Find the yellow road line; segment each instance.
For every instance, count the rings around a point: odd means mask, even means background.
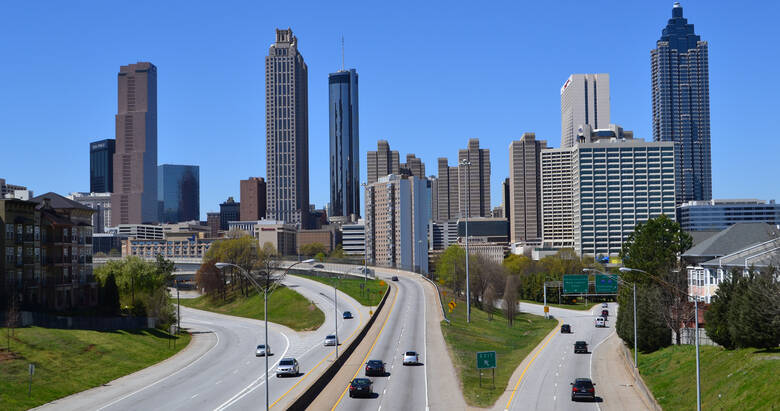
[[[395,295],[389,311],[385,320],[380,330],[368,352],[361,363],[357,370],[351,379],[355,379],[362,368],[362,364],[366,362],[376,345],[391,315],[398,296],[398,290],[396,286],[396,290]],[[341,401],[348,390],[349,386],[347,386],[341,394],[339,398],[330,411],[334,411]]]
[[[537,351],[526,366],[522,372],[513,390],[509,400],[506,406],[506,410],[509,410],[511,404],[514,396],[526,372],[530,366],[534,361],[539,354],[557,333],[560,328],[562,322],[559,318],[557,326],[545,342]]]

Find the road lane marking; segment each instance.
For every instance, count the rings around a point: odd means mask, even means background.
[[[216,382],[216,385],[218,385],[222,383],[222,380],[220,380]]]
[[[190,398],[193,399],[199,395],[200,394],[195,394]]]
[[[506,410],[509,410],[510,407],[516,392],[526,372],[530,366],[535,360],[545,347],[552,339],[552,338],[558,334],[554,330],[542,346],[537,351],[526,366],[522,372],[516,384],[511,393],[510,398],[506,406]],[[558,327],[559,329],[562,322],[559,318],[558,323],[556,330]]]
[[[365,363],[375,347],[393,311],[395,303],[396,303],[398,294],[399,294],[398,289],[396,289],[395,295],[389,311],[385,320],[380,330],[368,352],[365,357],[362,363]],[[337,401],[331,409],[331,411],[335,410],[343,398],[347,391],[349,387],[346,387],[343,391],[339,397]],[[352,379],[356,378],[361,368],[360,366],[352,378]]]

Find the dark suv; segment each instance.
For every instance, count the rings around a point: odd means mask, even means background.
[[[588,346],[586,342],[584,341],[576,341],[574,345],[574,353],[588,353]]]
[[[372,386],[372,381],[367,378],[356,378],[351,381],[349,388],[349,396],[354,397],[359,396],[370,397],[373,395]]]
[[[579,399],[584,399],[595,400],[595,384],[588,378],[576,378],[572,385],[571,397],[572,401],[576,401]]]
[[[568,324],[562,324],[560,329],[561,333],[571,333],[571,326]]]
[[[610,312],[606,309],[604,309],[603,311],[602,309],[601,316],[604,317],[606,319],[608,317],[609,313]]]
[[[385,367],[383,362],[379,360],[370,360],[366,363],[365,370],[365,376],[385,376]]]

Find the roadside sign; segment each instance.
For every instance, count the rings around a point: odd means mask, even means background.
[[[588,293],[588,275],[574,274],[567,275],[563,275],[563,294],[584,294]]]
[[[545,313],[549,313],[549,306],[544,306],[544,311]]]
[[[486,352],[476,352],[477,369],[492,369],[496,368],[496,351],[490,351]]]
[[[456,303],[454,300],[451,300],[448,304],[448,306],[451,312],[454,308],[455,308],[457,304]]]
[[[617,293],[618,283],[617,279],[617,275],[613,275],[595,274],[595,289],[596,293]]]

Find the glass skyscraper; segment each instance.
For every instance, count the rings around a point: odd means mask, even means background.
[[[115,153],[115,139],[106,139],[90,143],[90,192],[97,193],[109,193],[113,191],[113,157]]]
[[[695,34],[693,24],[689,24],[683,16],[683,10],[679,3],[675,3],[672,12],[672,16],[657,43],[657,48],[651,51],[653,123],[653,136],[655,141],[671,141],[675,143],[676,204],[694,200],[708,200],[712,198],[712,188],[708,62],[708,43]]]
[[[199,220],[199,166],[185,165],[175,165],[165,164],[158,166],[158,196],[160,215],[160,222],[167,223],[172,223],[195,220]]]
[[[360,215],[360,203],[359,190],[360,186],[359,151],[358,86],[358,75],[355,69],[351,69],[329,74],[329,129],[330,151],[330,216],[341,216]]]

